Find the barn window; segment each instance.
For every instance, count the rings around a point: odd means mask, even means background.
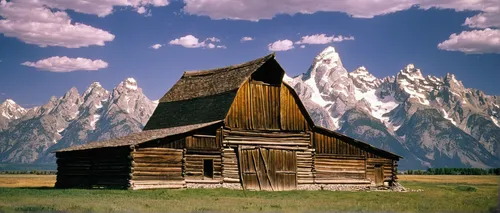
[[[204,159],[203,162],[203,169],[204,177],[209,178],[213,178],[213,170],[214,172],[213,160],[211,159]]]

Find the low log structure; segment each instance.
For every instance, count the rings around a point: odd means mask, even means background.
[[[392,184],[396,180],[397,161],[402,157],[330,130],[315,125],[292,87],[283,82],[284,71],[275,59],[273,53],[262,58],[242,64],[212,70],[185,72],[181,79],[161,98],[159,104],[142,132],[102,142],[93,142],[56,151],[58,170],[56,187],[65,188],[81,188],[176,189],[199,185],[225,186],[232,184],[240,185],[244,190],[260,190],[279,191],[319,187],[308,187],[317,184],[325,185],[332,184],[376,185]]]

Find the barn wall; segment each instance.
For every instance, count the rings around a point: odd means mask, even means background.
[[[155,147],[149,147],[145,148],[137,148],[132,154],[133,164],[132,182],[133,189],[167,188],[181,188],[185,187],[185,183],[183,175],[183,165],[185,160],[183,159],[184,150],[180,149],[176,149]]]
[[[222,181],[222,158],[220,152],[217,154],[196,154],[194,153],[185,155],[186,162],[185,165],[185,176],[186,182],[190,182],[197,183],[195,182],[206,183],[212,183],[210,182],[216,183]],[[203,165],[205,159],[213,161],[213,178],[205,177],[204,174],[204,163]],[[203,180],[205,181],[198,181]]]
[[[130,152],[130,147],[115,147],[113,148],[106,148],[87,150],[60,152],[56,153],[58,169],[57,176],[57,180],[55,186],[58,188],[128,188],[131,169],[131,163],[129,158]]]
[[[223,133],[224,136],[222,142],[224,147],[230,146],[235,147],[239,145],[256,145],[260,146],[264,148],[284,148],[287,146],[292,146],[296,148],[302,150],[307,150],[309,145],[310,145],[311,137],[309,133],[292,133],[280,132],[266,133],[249,131],[229,130],[224,130]]]
[[[339,180],[341,183],[341,180],[364,180],[366,176],[365,158],[339,158],[338,156],[334,156],[325,154],[319,154],[315,156],[315,179],[317,183],[327,183],[333,180]],[[345,183],[349,183],[349,181],[345,181]]]
[[[375,180],[375,175],[374,173],[375,165],[378,164],[383,168],[384,177],[384,181],[391,181],[394,176],[394,179],[396,174],[393,171],[393,160],[382,158],[368,158],[367,161],[367,179],[374,180]]]
[[[253,130],[275,130],[298,131],[306,131],[308,128],[308,124],[297,103],[289,88],[283,84],[279,85],[271,85],[252,81],[248,81],[241,86],[235,98],[226,118],[226,126],[236,129]]]
[[[350,179],[357,180],[366,179],[371,181],[375,181],[374,167],[378,164],[383,167],[384,173],[384,180],[389,181],[397,178],[396,173],[397,161],[382,156],[373,150],[368,150],[358,145],[344,140],[333,135],[319,132],[313,132],[313,144],[316,151],[315,165],[316,173],[316,180],[327,179]]]
[[[313,184],[314,182],[314,172],[313,172],[315,167],[314,160],[314,150],[312,149],[307,149],[309,150],[302,151],[298,151],[296,152],[297,158],[297,183],[300,184]]]
[[[226,148],[223,150],[222,165],[223,165],[222,170],[222,174],[224,182],[231,183],[240,183],[240,176],[238,164],[237,153],[235,149],[231,148]]]

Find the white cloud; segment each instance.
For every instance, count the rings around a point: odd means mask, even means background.
[[[291,40],[285,39],[287,40],[279,40],[272,43],[268,44],[268,47],[269,51],[285,51],[290,50],[294,48],[293,43]]]
[[[56,56],[49,58],[37,61],[38,62],[30,62],[28,61],[21,64],[23,65],[33,67],[38,69],[45,70],[53,72],[70,72],[80,70],[94,71],[100,69],[108,67],[108,63],[104,61],[99,59],[97,60],[93,60],[85,58],[69,58],[65,56],[62,57]]]
[[[243,39],[242,37],[240,41],[243,42],[255,40],[251,37],[243,37]]]
[[[472,17],[467,18],[465,21],[464,25],[474,28],[481,28],[496,27],[500,27],[500,13],[498,12],[496,13],[484,13],[478,14]]]
[[[137,8],[137,12],[140,14],[143,14],[147,12],[146,8],[142,6]]]
[[[112,14],[114,7],[131,7],[135,8],[137,12],[141,14],[146,11],[146,7],[160,7],[167,6],[170,2],[167,0],[39,0],[40,3],[52,8],[57,8],[63,10],[69,9],[81,13],[96,15],[103,17]],[[142,7],[145,9],[140,9]]]
[[[216,48],[222,49],[226,49],[228,48],[224,45],[217,45]]]
[[[164,45],[160,44],[155,44],[151,46],[151,48],[156,49],[158,49],[162,47]]]
[[[465,31],[458,34],[454,34],[450,35],[449,39],[438,44],[438,48],[443,50],[452,51],[460,51],[469,54],[494,53],[500,53],[500,29],[488,29],[481,30]]]
[[[343,12],[358,18],[371,18],[375,16],[406,10],[413,6],[417,6],[422,9],[438,8],[441,9],[453,9],[458,11],[471,10],[490,12],[500,10],[498,0],[386,0],[382,1],[378,0],[338,0],[334,1],[328,0],[317,0],[312,3],[308,0],[278,0],[274,1],[260,0],[246,1],[248,0],[228,0],[224,1],[216,0],[184,0],[185,4],[184,11],[190,14],[208,16],[214,19],[229,19],[250,20],[255,21],[263,19],[270,19],[279,14],[288,14],[292,15],[297,13],[310,14],[320,11],[329,12]]]
[[[4,19],[0,20],[0,33],[7,37],[15,37],[29,44],[34,44],[42,47],[51,46],[60,46],[70,48],[86,47],[92,45],[102,46],[107,42],[112,41],[116,36],[104,30],[80,23],[71,23],[71,19],[65,11],[53,11],[46,7],[27,1],[6,2],[5,0],[0,0],[0,14]]]
[[[353,36],[345,37],[341,35],[337,36],[331,35],[333,36],[326,36],[326,34],[317,34],[313,35],[303,36],[300,41],[294,42],[297,44],[327,44],[333,42],[341,42],[345,40],[354,40],[354,38]]]
[[[201,42],[198,38],[192,35],[187,35],[170,41],[169,44],[172,45],[178,45],[182,46],[186,48],[207,48],[211,49],[216,48],[226,48],[225,46],[221,45],[216,46],[216,45],[212,43],[208,43],[207,41],[218,42],[220,42],[220,39],[213,37],[208,38]]]
[[[300,48],[305,48],[305,45],[300,45]]]

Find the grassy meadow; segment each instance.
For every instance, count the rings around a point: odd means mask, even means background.
[[[0,175],[0,212],[53,212],[57,211],[72,212],[202,212],[206,211],[227,212],[233,211],[246,212],[264,211],[269,212],[408,212],[495,212],[498,204],[498,196],[499,176],[442,176],[400,175],[400,181],[404,186],[413,190],[421,189],[423,192],[348,192],[314,191],[262,192],[221,189],[146,190],[139,191],[117,190],[51,189],[55,181],[55,175]]]

